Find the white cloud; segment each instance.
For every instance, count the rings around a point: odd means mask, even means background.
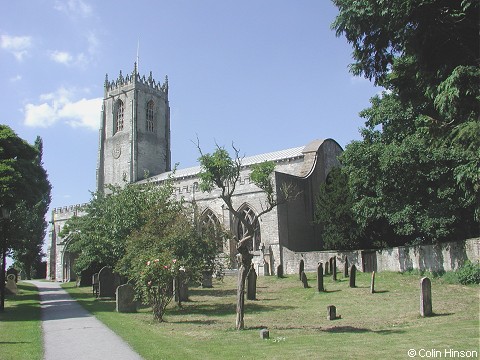
[[[25,117],[24,122],[26,126],[33,127],[49,127],[58,122],[63,122],[75,128],[82,127],[92,130],[98,130],[102,98],[72,100],[75,96],[75,89],[67,89],[63,87],[52,93],[42,94],[40,97],[41,104],[26,104],[24,109],[25,113]]]
[[[14,83],[18,81],[22,80],[22,76],[21,75],[17,75],[12,77],[8,80],[12,83]]]
[[[20,36],[0,35],[0,47],[5,50],[13,54],[18,61],[22,61],[24,57],[28,54],[28,50],[32,47],[32,38],[29,36]]]
[[[88,4],[81,0],[70,0],[66,1],[56,1],[54,8],[59,11],[63,12],[71,16],[75,16],[80,15],[84,17],[89,17],[92,13],[92,7]]]
[[[72,62],[74,58],[73,57],[70,53],[63,51],[52,51],[50,54],[50,58],[55,62],[60,63],[66,65],[70,65]]]

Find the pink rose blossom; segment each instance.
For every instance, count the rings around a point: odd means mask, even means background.
[[[146,265],[147,263],[147,266],[149,266],[151,262],[149,261],[147,261]]]
[[[170,268],[166,265],[163,267],[166,269]]]
[[[176,263],[177,260],[175,259],[171,260],[174,262],[172,263]]]
[[[155,259],[154,262],[157,263],[159,262],[159,259]]]

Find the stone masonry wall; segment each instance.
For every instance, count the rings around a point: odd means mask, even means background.
[[[474,262],[480,261],[480,237],[458,242],[452,242],[435,245],[426,245],[414,247],[399,247],[375,251],[365,251],[359,250],[343,252],[330,251],[308,252],[294,252],[284,247],[282,250],[283,256],[284,272],[287,274],[297,274],[301,259],[304,260],[305,271],[312,272],[316,271],[317,266],[319,262],[325,263],[330,257],[337,256],[337,266],[343,269],[345,256],[347,256],[350,265],[355,264],[358,270],[363,271],[365,266],[362,254],[369,253],[375,253],[376,257],[376,271],[390,271],[401,272],[414,269],[424,271],[450,271],[458,269],[467,260]]]

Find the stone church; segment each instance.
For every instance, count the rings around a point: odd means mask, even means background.
[[[232,217],[219,197],[219,192],[203,193],[198,187],[200,167],[177,169],[173,174],[171,170],[170,113],[168,94],[168,79],[161,83],[155,81],[150,73],[149,77],[139,76],[136,63],[133,72],[125,76],[121,72],[116,80],[110,81],[106,75],[99,133],[97,176],[97,189],[102,189],[106,184],[141,183],[145,181],[145,174],[149,175],[148,181],[160,184],[172,175],[175,183],[175,195],[188,201],[195,200],[201,210],[203,223],[217,226],[221,224],[237,238],[241,238],[243,234],[242,224]],[[337,142],[331,139],[312,141],[306,145],[243,158],[241,174],[234,199],[235,207],[250,220],[261,210],[265,197],[259,188],[249,180],[250,168],[252,164],[268,161],[275,162],[274,181],[277,191],[286,183],[295,185],[300,193],[294,200],[281,205],[260,218],[251,247],[257,272],[261,275],[273,274],[278,265],[283,263],[285,254],[322,250],[322,241],[318,226],[313,223],[315,200],[320,184],[324,182],[331,168],[339,165],[337,158],[343,151]],[[74,215],[82,215],[82,204],[53,209],[47,254],[47,279],[59,281],[69,281],[76,278],[72,268],[75,257],[69,250],[69,239],[58,235],[68,219]],[[235,267],[235,245],[233,241],[222,246],[225,257],[231,259],[230,266]]]

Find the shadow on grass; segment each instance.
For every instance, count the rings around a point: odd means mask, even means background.
[[[336,326],[334,327],[325,329],[321,329],[321,331],[332,333],[373,333],[381,335],[398,334],[405,333],[405,331],[403,330],[374,330],[366,328],[362,328],[350,326]]]
[[[197,296],[205,296],[220,297],[231,296],[236,295],[237,291],[236,289],[225,289],[227,290],[212,288],[190,288],[189,291],[190,295]]]

